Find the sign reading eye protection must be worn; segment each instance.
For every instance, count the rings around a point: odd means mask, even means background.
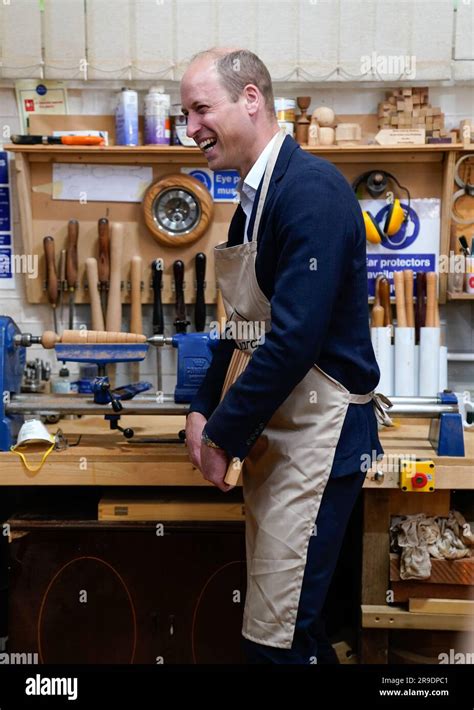
[[[240,179],[238,172],[234,170],[219,170],[213,171],[206,168],[181,168],[181,172],[189,175],[201,181],[206,187],[211,195],[214,202],[238,202],[236,189]]]

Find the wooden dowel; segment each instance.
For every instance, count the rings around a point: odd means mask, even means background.
[[[104,319],[103,316],[98,288],[98,268],[97,259],[90,257],[86,259],[87,278],[90,297],[92,330],[96,331],[105,329]]]
[[[393,275],[394,280],[396,304],[397,322],[397,327],[407,327],[407,320],[405,306],[404,277],[402,271],[395,271]]]
[[[131,284],[131,314],[130,331],[133,333],[143,334],[141,295],[142,261],[141,256],[134,256],[131,261],[131,272],[130,276]]]
[[[435,311],[436,309],[436,272],[426,272],[426,290],[427,294],[426,311],[426,318],[425,325],[428,327],[435,327],[436,323]]]
[[[405,305],[406,312],[407,326],[410,327],[415,327],[414,306],[413,294],[414,280],[414,276],[412,270],[403,270],[404,285]]]
[[[106,327],[107,331],[116,332],[120,330],[122,309],[121,304],[121,276],[123,243],[123,225],[115,222],[112,226],[110,244],[110,283],[107,306]]]

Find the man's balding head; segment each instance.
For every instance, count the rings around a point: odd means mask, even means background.
[[[232,101],[236,102],[247,84],[252,84],[256,86],[264,98],[266,108],[270,117],[275,117],[273,89],[270,75],[268,69],[259,57],[251,51],[237,48],[212,48],[198,53],[192,58],[190,63],[201,60],[213,62],[222,83]]]
[[[205,154],[212,169],[235,168],[244,176],[261,151],[278,129],[274,107],[273,91],[269,72],[257,55],[245,49],[231,48],[213,48],[199,53],[193,57],[182,79],[181,88],[183,110],[188,116],[188,135],[194,138]]]

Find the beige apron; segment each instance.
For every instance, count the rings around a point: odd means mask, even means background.
[[[315,364],[274,414],[245,459],[242,471],[246,518],[247,590],[242,633],[245,638],[263,645],[291,649],[310,536],[315,533],[314,527],[322,496],[331,471],[336,448],[349,404],[363,404],[374,400],[378,420],[386,424],[391,423],[381,403],[380,396],[372,392],[365,395],[354,395]],[[271,329],[271,305],[257,283],[255,267],[258,228],[271,176],[284,136],[280,133],[266,168],[251,241],[232,247],[221,244],[215,248],[216,275],[229,321],[265,322],[265,332]],[[259,344],[236,338],[238,348],[254,351]]]

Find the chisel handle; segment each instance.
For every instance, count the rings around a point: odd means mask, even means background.
[[[46,279],[48,299],[50,304],[55,308],[58,298],[58,277],[56,268],[55,249],[54,238],[51,236],[46,236],[43,241],[46,269]]]
[[[176,301],[176,314],[175,325],[177,333],[185,333],[189,322],[186,319],[184,292],[184,263],[180,260],[176,260],[173,264],[173,269],[175,285]]]
[[[71,220],[68,222],[67,235],[67,244],[66,267],[66,278],[69,289],[71,290],[75,289],[78,278],[78,254],[77,250],[79,231],[79,224],[77,220]]]
[[[99,250],[98,267],[98,281],[102,284],[108,285],[110,277],[110,241],[109,220],[106,218],[100,218],[98,222]]]
[[[373,309],[372,307],[371,327],[383,327],[384,323],[384,310],[382,306],[378,304],[374,304]]]
[[[206,255],[202,252],[196,253],[195,262],[196,284],[195,319],[195,328],[197,332],[202,332],[205,328],[206,315],[205,296],[205,283],[206,261]]]
[[[392,323],[392,318],[390,298],[390,285],[388,279],[384,277],[380,280],[379,285],[379,293],[381,305],[384,310],[384,326],[391,325]]]
[[[153,303],[153,313],[152,322],[153,334],[164,334],[164,324],[161,294],[163,271],[163,259],[160,258],[153,261],[151,265],[152,273]]]
[[[415,317],[416,339],[418,343],[420,328],[425,326],[426,308],[425,302],[426,284],[426,272],[417,272],[416,277],[416,306]]]

